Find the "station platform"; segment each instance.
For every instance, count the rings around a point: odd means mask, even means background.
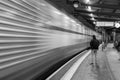
[[[80,54],[73,59],[68,62],[59,69],[46,79],[47,80],[120,80],[120,64],[119,55],[120,53],[116,51],[113,47],[113,44],[108,44],[106,48],[102,51],[101,46],[99,49],[97,53],[97,61],[98,67],[92,67],[94,66],[90,65],[91,61],[91,55],[92,51],[90,50],[88,50]]]

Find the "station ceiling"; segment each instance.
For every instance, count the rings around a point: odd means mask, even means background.
[[[95,27],[95,22],[98,21],[110,21],[108,22],[120,21],[120,0],[46,0],[54,4],[60,9],[64,9],[67,12],[72,15],[87,26],[93,29],[95,29],[96,25]],[[73,5],[74,3],[78,2],[79,2],[78,5],[79,3],[78,7],[75,8]],[[109,26],[108,28],[110,28]]]

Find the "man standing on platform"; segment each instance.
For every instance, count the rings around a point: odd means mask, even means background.
[[[99,40],[97,40],[95,35],[91,36],[94,38],[90,41],[90,47],[92,51],[91,53],[92,55],[92,60],[91,65],[96,66],[97,66],[97,51],[99,47],[99,43],[100,45]]]

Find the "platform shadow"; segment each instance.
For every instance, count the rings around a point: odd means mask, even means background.
[[[109,75],[108,70],[106,66],[103,66],[102,68],[98,65],[96,66],[92,66],[91,70],[93,74],[95,79],[98,80],[112,80],[110,76],[109,77],[108,73]]]

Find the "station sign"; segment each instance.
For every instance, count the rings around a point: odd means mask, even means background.
[[[112,26],[114,26],[114,22],[105,22],[99,21],[101,22],[98,21],[94,24],[96,24],[96,26],[100,27],[105,26],[103,27],[108,26],[114,27]]]

